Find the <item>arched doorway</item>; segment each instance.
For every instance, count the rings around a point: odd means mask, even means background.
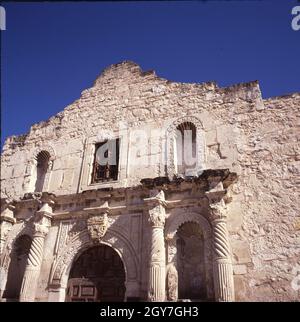
[[[21,235],[15,240],[11,254],[11,259],[8,271],[6,287],[2,297],[11,300],[18,300],[19,298],[22,282],[31,245],[32,241],[31,237],[27,235]]]
[[[73,264],[69,276],[66,295],[66,301],[87,302],[85,301],[108,302],[119,302],[124,301],[125,295],[125,272],[122,260],[114,249],[106,245],[98,245],[90,248],[83,252]]]
[[[202,230],[198,223],[191,222],[186,222],[180,226],[176,234],[177,258],[178,284],[178,299],[187,299],[197,301],[207,301],[207,290],[205,261],[204,238]]]

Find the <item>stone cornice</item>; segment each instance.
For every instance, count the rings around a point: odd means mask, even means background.
[[[167,177],[146,178],[141,180],[141,185],[147,189],[160,188],[164,190],[177,186],[181,185],[183,183],[190,183],[190,184],[194,183],[204,192],[212,189],[221,182],[223,187],[227,188],[233,183],[237,180],[237,174],[234,172],[232,172],[228,169],[208,169],[203,171],[199,176],[187,177],[174,177],[172,181]]]
[[[47,202],[47,200],[51,200],[58,204],[65,200],[69,200],[76,197],[82,198],[84,200],[99,198],[108,200],[113,196],[114,192],[120,193],[120,197],[125,197],[126,191],[139,191],[148,190],[156,188],[164,190],[167,190],[178,187],[182,184],[196,184],[198,188],[204,192],[211,190],[216,185],[220,182],[222,183],[225,189],[237,180],[237,174],[228,170],[230,169],[206,169],[199,176],[189,177],[181,178],[183,177],[174,177],[172,181],[166,177],[146,178],[141,180],[140,184],[132,187],[112,188],[97,189],[84,191],[80,193],[75,193],[67,195],[56,195],[48,192],[38,193],[26,193],[23,198],[17,201],[14,201],[15,203],[34,202],[35,200],[41,202]]]
[[[154,207],[158,205],[160,205],[166,208],[167,206],[167,202],[164,200],[160,199],[156,197],[152,197],[148,198],[145,198],[143,199],[145,203],[148,207]]]
[[[236,173],[231,172],[227,169],[217,169],[213,170],[204,170],[199,177],[175,178],[171,181],[166,177],[148,178],[141,180],[141,184],[133,187],[111,189],[91,190],[76,194],[64,195],[55,195],[47,192],[26,194],[20,201],[8,201],[16,206],[17,210],[23,207],[30,208],[35,208],[38,213],[47,215],[46,212],[56,220],[62,219],[75,218],[79,216],[84,217],[89,214],[97,214],[106,212],[110,215],[122,215],[134,212],[142,212],[147,209],[156,205],[160,205],[167,209],[189,206],[200,206],[204,204],[220,201],[226,194],[226,188],[238,179]],[[189,189],[193,189],[198,192],[194,197],[175,200],[166,200],[156,195],[151,195],[152,189],[167,193],[183,191]],[[126,192],[137,193],[144,201],[144,203],[130,203],[127,199]],[[58,208],[58,206],[66,205],[73,202],[87,203],[86,207],[74,209],[62,207]],[[110,206],[109,200],[113,198],[120,198],[121,204],[117,206]],[[44,212],[43,204],[48,203],[53,210]],[[89,200],[98,200],[94,205],[88,206]],[[146,194],[150,195],[146,199],[142,196]]]
[[[126,214],[128,211],[128,207],[124,206],[110,207],[105,207],[99,206],[101,207],[94,207],[84,208],[80,210],[76,210],[63,212],[57,212],[53,214],[53,220],[64,220],[78,218],[86,218],[94,214],[101,214],[106,213],[110,216],[112,216],[119,215],[122,211],[126,210]]]

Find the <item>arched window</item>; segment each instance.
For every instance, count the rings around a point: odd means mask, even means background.
[[[36,175],[35,192],[41,192],[43,191],[45,179],[49,164],[50,156],[49,152],[45,151],[40,151],[42,152],[39,152],[36,158],[37,163],[36,166]]]
[[[196,134],[196,126],[191,122],[183,122],[177,126],[176,131],[176,152],[177,159],[176,157],[177,169],[177,174],[187,176],[191,176],[195,174],[196,170],[197,163]]]

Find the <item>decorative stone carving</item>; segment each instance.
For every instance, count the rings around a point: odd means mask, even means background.
[[[51,171],[53,167],[53,163],[54,161],[50,159],[48,162],[48,164],[47,171]]]
[[[50,289],[59,290],[60,293],[64,293],[65,288],[67,284],[67,278],[73,262],[78,255],[83,251],[94,244],[91,241],[90,236],[87,230],[84,230],[70,239],[59,257],[58,256],[52,266],[49,285],[50,285]],[[139,261],[136,253],[130,243],[129,240],[118,231],[112,230],[110,227],[107,232],[100,241],[100,243],[112,247],[120,256],[124,264],[126,275],[126,283],[137,285],[139,279],[138,272]],[[130,290],[130,296],[138,297],[139,288],[138,287],[134,290]],[[63,300],[65,296],[58,296]],[[122,252],[118,251],[122,248]]]
[[[223,302],[230,302],[234,301],[234,294],[233,273],[232,266],[231,262],[227,259],[219,259],[214,262],[213,272],[214,271],[215,296],[216,301]]]
[[[112,245],[114,245],[117,241],[118,239],[115,237],[114,236],[110,237],[107,241],[108,242]]]
[[[110,216],[109,215],[108,220],[109,225],[111,225],[115,223],[119,218],[121,216]]]
[[[76,235],[79,235],[82,231],[86,230],[87,225],[86,220],[80,219],[76,220],[67,220],[61,221],[59,222],[59,226],[56,243],[54,253],[57,258],[62,253],[69,240],[73,239]]]
[[[157,205],[157,206],[149,210],[149,223],[154,227],[164,227],[165,221],[165,216],[164,209],[162,205]]]
[[[148,297],[149,301],[165,301],[165,251],[164,232],[163,232],[165,221],[164,195],[163,191],[157,191],[155,190],[151,192],[151,198],[144,199],[144,200],[148,207],[148,219],[151,226],[151,242],[150,253],[149,274]]]
[[[2,212],[1,211],[0,222],[0,254],[2,254],[4,247],[5,242],[7,238],[7,236],[12,227],[16,221],[14,217],[14,211],[15,207],[11,204],[7,204]]]
[[[176,129],[179,124],[186,122],[190,122],[194,124],[196,128],[197,146],[197,163],[196,168],[199,173],[204,167],[205,157],[205,145],[202,122],[195,116],[186,116],[178,119],[171,124],[168,128],[166,132],[166,143],[167,149],[166,153],[167,157],[167,173],[169,178],[172,179],[177,172],[175,158],[176,133]]]
[[[176,242],[176,238],[172,238],[174,239],[167,239],[167,262],[169,263],[176,262],[177,248]]]
[[[50,161],[52,161],[56,158],[56,154],[55,150],[52,146],[52,145],[47,144],[43,143],[43,145],[38,147],[38,148],[34,149],[36,150],[32,152],[31,155],[37,156],[40,152],[45,151],[47,151],[49,153],[50,157]]]
[[[52,209],[51,207],[52,201],[48,200],[48,201],[43,203],[41,209],[36,212],[35,218],[33,238],[23,279],[21,288],[20,297],[20,301],[34,301],[37,285],[38,279],[40,272],[40,268],[43,257],[44,240],[49,230],[51,223],[51,217]]]
[[[5,242],[3,252],[1,255],[1,261],[0,266],[4,268],[7,273],[10,261],[10,254],[13,248],[13,244],[16,239],[22,234],[26,234],[31,235],[31,230],[29,226],[25,226],[24,222],[17,224],[13,228],[9,233]]]
[[[60,284],[61,282],[62,275],[69,265],[70,265],[81,248],[84,248],[84,244],[85,245],[90,243],[90,238],[89,234],[85,231],[76,235],[71,239],[69,241],[63,249],[60,254],[60,255],[55,261],[52,266],[52,275],[50,281],[52,285]]]
[[[227,230],[227,226],[225,222],[221,221],[217,222],[215,222],[214,227],[214,232],[213,236],[214,236],[213,240],[214,244],[214,252],[216,257],[221,258],[230,258],[230,251],[228,243]]]
[[[209,204],[209,218],[212,223],[215,220],[220,219],[225,220],[227,217],[227,210],[224,202],[223,199],[221,201]]]
[[[69,226],[69,222],[63,221],[62,220],[59,224],[59,229],[58,231],[56,243],[54,253],[56,255],[62,250],[66,242],[68,234]]]
[[[81,232],[87,228],[87,221],[85,220],[79,220],[79,219],[68,223],[68,235],[67,233],[68,240],[73,238],[73,237]]]
[[[160,228],[164,227],[165,223],[165,200],[163,191],[154,190],[150,190],[150,198],[148,198],[144,199],[144,200],[148,207],[148,220],[152,227],[160,227]]]
[[[105,212],[104,214],[96,216],[93,216],[87,219],[87,228],[91,238],[93,242],[99,242],[104,236],[108,228],[108,220],[107,215]]]
[[[170,215],[166,223],[165,231],[166,239],[169,240],[173,239],[176,233],[178,228],[183,224],[187,222],[195,222],[199,224],[203,229],[203,232],[205,239],[209,239],[211,236],[211,227],[207,219],[204,217],[199,213],[194,210],[191,210],[187,208],[184,208],[177,212]]]
[[[44,225],[45,224],[35,223],[34,224],[34,233],[33,237],[40,237],[45,238],[49,231],[49,227]]]
[[[167,276],[167,297],[169,301],[177,301],[178,297],[178,273],[174,263],[173,263],[169,265]]]
[[[214,261],[213,270],[214,274],[215,294],[215,299],[218,301],[228,302],[229,301],[234,301],[234,290],[233,273],[231,257],[231,253],[229,243],[227,226],[226,222],[227,214],[225,204],[223,200],[217,201],[213,199],[214,202],[209,204],[210,213],[209,214],[213,229],[213,243]],[[210,202],[213,200],[209,198]]]

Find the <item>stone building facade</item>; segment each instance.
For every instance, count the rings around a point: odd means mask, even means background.
[[[299,301],[300,295],[299,128],[300,93],[263,100],[257,81],[223,88],[212,82],[196,84],[174,82],[158,77],[153,71],[143,72],[137,64],[127,61],[109,67],[97,78],[93,86],[83,92],[80,98],[48,121],[33,125],[27,135],[9,137],[6,141],[1,158],[1,242],[0,293],[2,301],[222,301]],[[189,143],[191,147],[190,159],[194,162],[179,161]],[[100,161],[111,155],[113,150],[116,159],[113,167]],[[185,131],[191,135],[185,142]]]

